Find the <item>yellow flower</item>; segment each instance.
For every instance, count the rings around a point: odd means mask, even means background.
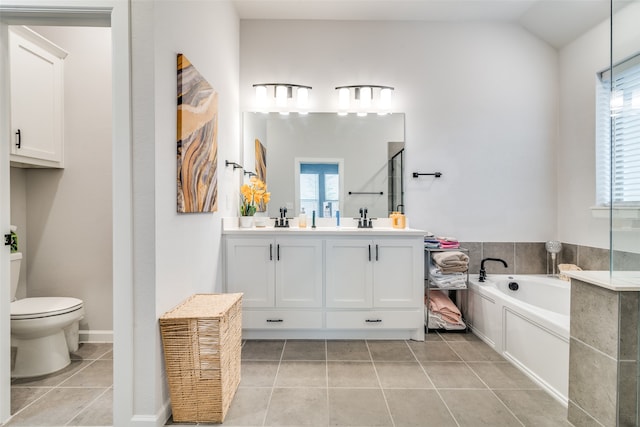
[[[240,208],[241,216],[254,215],[258,208],[255,204],[262,204],[264,208],[270,199],[270,193],[268,193],[266,184],[261,180],[254,176],[250,177],[250,184],[243,184],[240,189],[241,197],[242,195],[242,202]]]

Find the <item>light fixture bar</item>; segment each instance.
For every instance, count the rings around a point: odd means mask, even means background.
[[[361,116],[365,116],[369,113],[377,112],[378,115],[384,115],[391,112],[391,105],[392,91],[394,91],[394,87],[384,85],[380,85],[358,84],[360,85],[347,85],[334,87],[338,92],[338,115],[345,115],[350,112],[354,112]],[[353,99],[351,96],[351,89],[353,89]]]
[[[305,114],[309,104],[309,91],[313,88],[310,86],[288,83],[280,83],[274,82],[272,83],[263,83],[253,84],[255,91],[255,103],[258,110],[263,112],[272,111],[278,111],[282,114],[288,114],[290,110],[297,111],[301,114]],[[273,98],[270,102],[267,95],[267,87],[273,87]],[[296,89],[295,94],[296,101],[295,106],[288,102],[294,98],[294,88]]]
[[[302,85],[287,83],[261,83],[257,84],[252,85],[254,88],[259,86],[263,86],[267,87],[272,86],[284,86],[290,88],[301,88],[312,89],[312,87],[310,86]]]
[[[376,85],[363,84],[359,85],[348,85],[335,87],[336,91],[344,88],[347,89],[358,89],[362,88],[367,87],[374,89],[385,89],[394,90],[394,87],[388,86]]]

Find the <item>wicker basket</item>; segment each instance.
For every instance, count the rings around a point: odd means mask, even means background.
[[[159,318],[174,422],[205,422],[222,423],[225,417],[240,381],[241,343],[241,315],[242,294],[196,294]]]

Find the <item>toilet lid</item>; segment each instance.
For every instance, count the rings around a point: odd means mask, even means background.
[[[25,298],[12,302],[10,307],[11,315],[11,319],[27,319],[47,317],[68,313],[80,309],[83,305],[83,301],[77,298],[65,297],[36,297],[32,298]]]

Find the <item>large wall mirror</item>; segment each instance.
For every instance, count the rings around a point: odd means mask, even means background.
[[[343,217],[359,217],[359,208],[366,207],[371,217],[387,217],[391,211],[403,210],[404,114],[397,114],[357,116],[353,114],[342,116],[332,113],[317,113],[284,115],[277,113],[243,113],[243,143],[245,171],[255,172],[260,178],[266,181],[271,197],[266,213],[272,217],[279,216],[279,207],[287,207],[289,216],[297,216],[302,207],[310,217],[314,209],[317,217],[335,217],[338,210]]]

